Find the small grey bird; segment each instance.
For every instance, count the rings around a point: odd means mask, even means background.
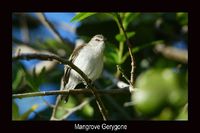
[[[103,54],[105,46],[105,39],[103,35],[95,35],[87,44],[79,46],[74,50],[69,59],[69,61],[70,61],[79,68],[87,75],[90,80],[94,81],[99,78],[102,72],[103,66]],[[83,82],[83,81],[79,74],[68,66],[69,65],[65,65],[64,70],[64,75],[62,79],[62,85],[61,89],[63,90],[68,89],[74,89],[79,83]],[[62,100],[66,100],[64,101],[67,102],[69,96],[69,92],[68,94],[61,97]]]
[[[69,59],[69,61],[70,61],[79,68],[87,75],[90,80],[95,81],[101,74],[103,67],[103,54],[105,46],[105,39],[103,35],[95,35],[87,44],[81,45],[76,48],[73,52]],[[79,83],[83,82],[83,80],[77,72],[72,69],[67,65],[65,65],[64,70],[64,76],[62,77],[61,84],[61,90],[64,90],[69,89],[67,90],[74,89]],[[69,96],[69,92],[67,95],[59,95],[57,98],[55,106],[53,109],[52,115],[50,120],[59,120],[61,119],[56,116],[58,107],[62,101],[62,100],[66,100],[64,101],[67,102]]]

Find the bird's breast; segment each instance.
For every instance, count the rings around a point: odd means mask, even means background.
[[[102,52],[98,51],[95,50],[91,48],[92,49],[88,48],[87,50],[87,48],[80,51],[80,52],[76,59],[75,58],[74,64],[82,70],[91,80],[95,80],[100,76],[103,66],[103,50]]]

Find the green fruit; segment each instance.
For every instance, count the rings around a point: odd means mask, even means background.
[[[177,77],[176,73],[171,69],[151,69],[143,73],[137,78],[136,83],[136,87],[139,88],[132,96],[132,99],[135,104],[135,108],[138,112],[144,116],[155,116],[159,114],[163,109],[168,104],[169,98],[170,93],[174,91],[172,90],[178,90],[179,88],[178,80]]]
[[[136,110],[140,113],[145,116],[154,116],[160,113],[160,112],[165,104],[165,93],[161,92],[160,90],[156,91],[148,90],[141,90],[143,89],[136,91],[134,95],[133,96],[133,102],[134,100]]]

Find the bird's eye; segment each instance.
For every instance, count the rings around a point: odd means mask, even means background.
[[[101,41],[99,39],[95,39],[95,41]]]

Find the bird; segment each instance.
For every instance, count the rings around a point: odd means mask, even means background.
[[[105,45],[106,38],[102,35],[100,34],[96,34],[98,35],[93,36],[90,41],[86,44],[83,44],[74,49],[74,50],[69,58],[69,61],[73,63],[75,65],[87,75],[89,79],[93,82],[100,77],[101,74],[103,69],[103,60]],[[84,82],[80,75],[74,70],[69,67],[68,65],[64,65],[64,74],[61,80],[61,85],[60,90],[68,90],[68,93],[65,95],[58,95],[50,120],[59,120],[61,119],[57,117],[57,111],[60,104],[64,102],[64,104],[67,103],[70,93],[69,93],[71,89],[75,89],[75,88],[79,83]]]
[[[98,79],[100,76],[102,72],[103,68],[103,58],[105,46],[105,38],[102,34],[98,34],[94,36],[93,36],[90,41],[86,44],[81,45],[76,48],[75,48],[70,57],[69,60],[70,61],[86,74],[88,77],[92,82]],[[65,65],[64,68],[64,74],[61,83],[62,85],[61,90],[70,90],[75,88],[78,84],[82,82],[84,83],[82,78],[81,77],[76,71],[72,69],[67,65]],[[68,100],[68,98],[70,93],[61,96],[61,100],[64,100],[65,104]]]

